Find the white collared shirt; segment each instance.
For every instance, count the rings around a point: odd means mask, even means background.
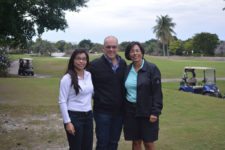
[[[68,73],[63,76],[60,82],[59,99],[58,103],[59,101],[60,108],[64,123],[72,122],[71,121],[68,112],[68,110],[74,111],[85,112],[92,110],[91,102],[93,91],[93,86],[90,72],[84,71],[84,77],[82,80],[78,75],[78,83],[81,88],[79,91],[79,94],[76,95],[75,91],[73,86],[71,86],[71,77]]]

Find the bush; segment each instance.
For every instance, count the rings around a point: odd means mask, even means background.
[[[6,77],[8,74],[8,69],[10,65],[10,62],[9,57],[5,49],[4,48],[0,48],[0,77]]]

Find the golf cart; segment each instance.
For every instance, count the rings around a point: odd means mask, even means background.
[[[222,98],[222,96],[217,86],[216,85],[216,72],[215,68],[205,67],[184,67],[184,72],[182,80],[181,80],[179,89],[180,91],[196,93],[196,94],[200,94]],[[197,72],[201,74],[196,79],[196,74]]]
[[[20,59],[19,60],[19,64],[18,75],[19,75],[30,76],[28,75],[32,76],[34,75],[34,73],[32,63],[32,59],[30,58],[22,58]]]

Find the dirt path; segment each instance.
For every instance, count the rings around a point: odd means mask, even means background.
[[[36,150],[42,150],[46,149],[51,150],[65,150],[69,149],[65,134],[62,122],[61,116],[58,114],[39,115],[39,116],[35,115],[31,115],[27,114],[22,116],[11,116],[9,113],[5,112],[1,114],[0,115],[0,133],[1,137],[7,137],[4,139],[0,139],[0,142],[7,143],[11,145],[2,145],[0,146],[2,149],[23,150],[33,149]],[[56,137],[58,138],[53,138]]]
[[[171,79],[162,79],[162,83],[169,82],[180,82],[181,80],[181,78],[173,78]],[[225,77],[220,77],[215,79],[218,81],[219,80],[225,80]],[[199,78],[197,78],[197,80],[202,80]]]
[[[34,150],[68,150],[69,148],[67,140],[62,121],[62,117],[59,113],[55,114],[56,113],[37,115],[23,114],[16,116],[17,115],[12,115],[8,112],[5,112],[0,114],[0,136],[3,137],[8,137],[4,139],[0,139],[0,143],[10,143],[10,145],[2,145],[1,144],[0,149],[23,150],[33,149]],[[96,145],[96,139],[94,135],[93,144],[93,149]]]
[[[171,56],[167,57],[161,56],[154,56],[154,57],[162,59],[167,59],[171,60],[169,59],[174,60],[200,60],[215,61],[225,61],[225,57],[201,57],[195,56],[197,57],[191,56]]]
[[[19,61],[18,60],[16,61],[11,62],[9,70],[9,74],[17,75],[18,73],[19,65]]]

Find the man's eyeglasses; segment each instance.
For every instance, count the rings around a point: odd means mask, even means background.
[[[111,49],[116,49],[118,47],[115,45],[111,45],[113,46],[107,45],[109,46],[105,46],[105,48],[109,49],[113,48]]]

